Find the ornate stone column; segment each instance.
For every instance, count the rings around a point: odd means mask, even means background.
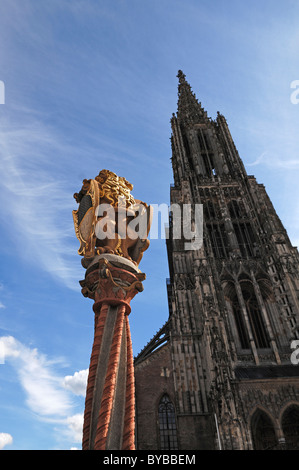
[[[152,209],[147,204],[133,198],[130,192],[133,187],[126,179],[103,169],[95,179],[84,180],[80,192],[73,194],[80,207],[73,214],[76,235],[80,243],[79,254],[83,256],[82,265],[86,270],[85,279],[80,282],[83,295],[94,301],[93,309],[95,317],[94,340],[91,355],[85,405],[82,450],[135,450],[135,390],[132,345],[128,317],[131,311],[130,302],[137,293],[143,290],[142,282],[146,277],[138,268],[144,251],[149,247],[148,235],[152,216]]]
[[[135,449],[135,400],[133,354],[128,316],[131,311],[130,302],[135,295],[143,290],[142,281],[146,278],[133,263],[119,256],[108,254],[104,254],[96,257],[86,271],[85,280],[81,281],[82,294],[94,300],[95,325],[94,340],[91,356],[85,406],[83,434],[83,450],[115,450],[119,449],[126,450]]]

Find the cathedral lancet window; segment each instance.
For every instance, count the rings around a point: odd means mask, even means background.
[[[275,449],[278,443],[277,440],[273,423],[270,417],[262,410],[258,409],[254,414],[251,420],[252,436],[253,440],[253,444],[254,450],[270,450]]]
[[[210,143],[209,139],[206,134],[202,129],[199,129],[197,134],[201,152],[201,156],[203,165],[205,172],[206,175],[210,176],[211,174],[216,175],[216,171],[214,161],[213,154],[213,150]]]
[[[178,450],[177,433],[176,421],[175,414],[175,410],[174,406],[170,400],[169,396],[166,393],[161,399],[158,408],[159,429],[160,439],[160,450]]]
[[[239,339],[241,349],[249,349],[250,347],[249,335],[248,326],[257,349],[266,349],[270,347],[269,335],[266,329],[262,313],[255,294],[253,286],[248,280],[248,282],[240,281],[239,296],[236,290],[230,287],[229,298],[233,314],[235,324]],[[247,317],[247,323],[245,317]]]
[[[287,408],[283,415],[281,423],[286,444],[286,450],[299,450],[299,405],[292,405]]]
[[[217,258],[228,258],[228,243],[227,236],[225,230],[224,224],[220,223],[216,224],[206,224],[207,229],[212,248],[214,256]]]
[[[233,225],[234,229],[242,256],[246,258],[247,257],[252,257],[256,254],[255,253],[254,247],[255,243],[253,232],[250,223],[244,223],[234,222]]]

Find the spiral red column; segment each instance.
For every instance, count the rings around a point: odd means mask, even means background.
[[[128,316],[125,319],[126,324],[127,342],[127,367],[126,390],[126,402],[124,423],[123,436],[123,443],[122,448],[125,450],[129,450],[135,448],[135,388],[134,367],[134,363],[132,345],[129,323]]]
[[[137,293],[143,290],[142,281],[146,277],[131,263],[122,263],[122,258],[115,264],[106,260],[105,255],[101,255],[99,260],[86,270],[85,280],[80,282],[83,294],[94,300],[95,323],[94,340],[91,354],[86,395],[84,417],[82,446],[83,450],[135,450],[135,393],[134,370],[132,345],[128,315],[131,311],[130,302]]]

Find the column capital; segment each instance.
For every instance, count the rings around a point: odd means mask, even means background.
[[[84,280],[80,281],[82,295],[94,300],[93,309],[95,313],[99,312],[103,304],[107,304],[113,306],[124,305],[126,310],[127,316],[131,311],[130,302],[138,292],[143,292],[143,286],[142,282],[147,277],[135,265],[126,259],[116,255],[103,254],[95,257],[89,264],[87,268]]]

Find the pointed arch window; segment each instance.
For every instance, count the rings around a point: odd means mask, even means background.
[[[208,139],[206,133],[201,130],[203,129],[199,129],[198,136],[199,143],[200,147],[202,160],[206,175],[211,176],[211,174],[216,175],[216,171],[213,156],[213,152],[210,144],[209,137]]]
[[[238,223],[233,223],[234,230],[238,241],[239,247],[240,250],[243,257],[250,257],[254,256],[254,246],[255,242],[253,233],[250,222],[242,223],[236,222]]]
[[[235,296],[232,302],[232,307],[235,321],[239,338],[242,350],[243,349],[248,349],[250,348],[250,344],[247,330],[245,324],[243,316],[238,300],[237,296]]]
[[[235,287],[230,289],[227,297],[231,305],[236,328],[240,343],[241,349],[250,349],[249,333],[248,328],[249,326],[257,349],[266,349],[270,348],[270,341],[261,310],[256,297],[252,283],[244,280],[240,282],[241,291],[238,297]],[[249,325],[247,326],[245,319],[245,313],[247,314]],[[241,306],[241,299],[243,304],[243,309]],[[247,309],[244,314],[244,307]]]
[[[282,419],[282,427],[286,443],[286,450],[299,450],[299,405],[291,405],[284,413]]]
[[[254,450],[268,450],[275,449],[278,443],[276,437],[274,426],[269,416],[262,410],[258,409],[254,414],[252,418],[251,423],[253,443]]]
[[[177,436],[177,432],[175,414],[175,410],[174,406],[170,400],[169,396],[166,393],[161,399],[159,404],[158,411],[159,426],[160,440],[160,446],[161,450],[178,450]]]
[[[219,223],[219,224],[208,223],[206,224],[213,252],[216,258],[228,258],[228,242],[224,224]]]
[[[255,343],[257,348],[269,348],[270,346],[269,337],[266,330],[265,326],[258,303],[254,292],[251,285],[249,287],[247,282],[242,288],[242,292],[248,314],[250,324]]]

